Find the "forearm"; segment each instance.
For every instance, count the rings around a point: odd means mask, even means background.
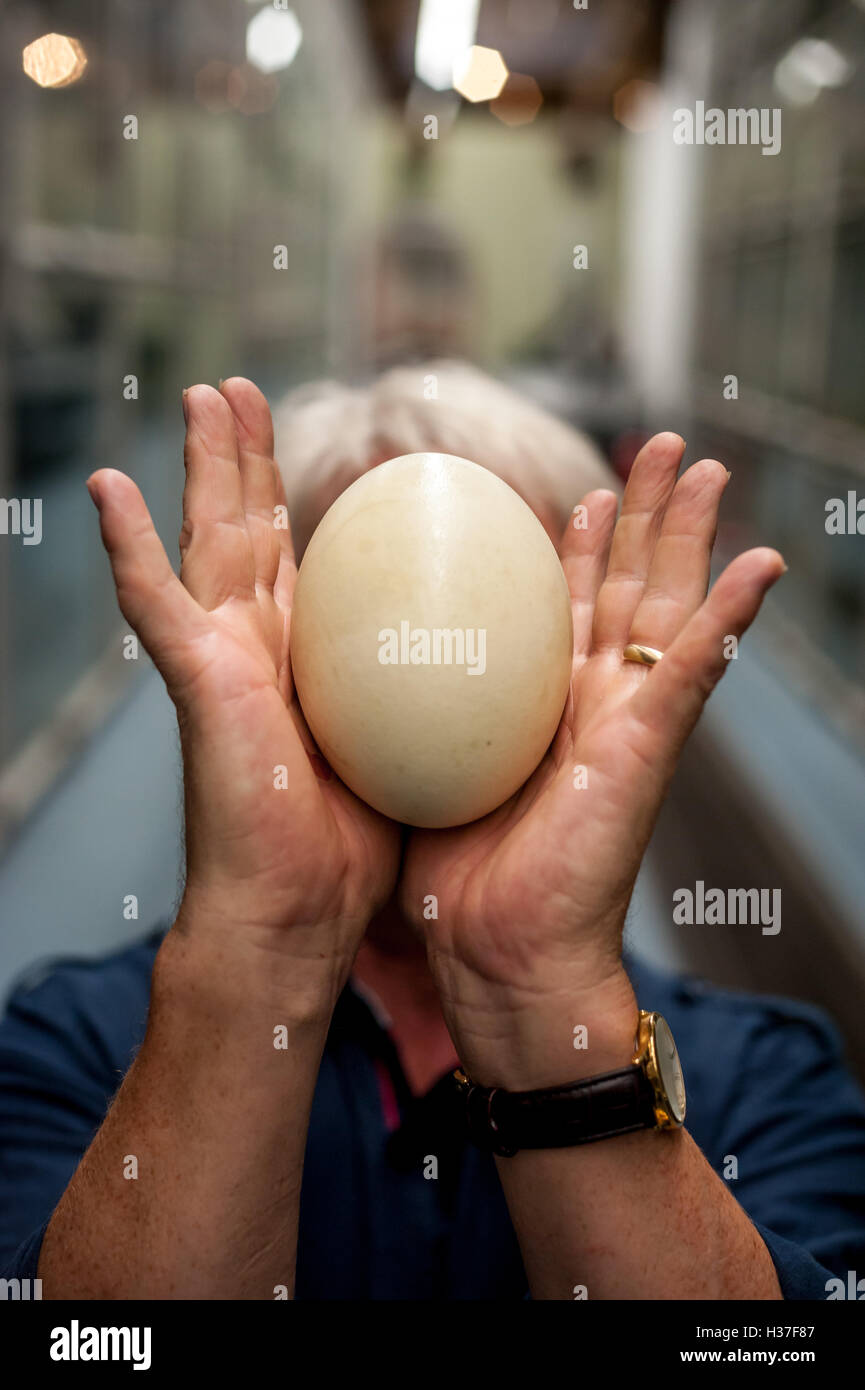
[[[285,962],[279,952],[244,937],[239,923],[234,943],[227,934],[171,930],[156,959],[147,1036],[111,1108],[52,1217],[43,1245],[38,1272],[48,1298],[274,1298],[277,1285],[293,1292],[300,1184],[311,1102],[330,1016],[341,978],[329,961],[310,958]]]
[[[782,1296],[771,1257],[754,1226],[685,1130],[649,1130],[562,1149],[526,1150],[496,1162],[534,1297],[550,1299],[776,1299]],[[473,1080],[515,1091],[541,1088],[618,1069],[630,1061],[638,1006],[623,971],[582,998],[563,973],[555,992],[503,1011],[500,1001],[474,1011],[475,1027],[463,1058]],[[577,1051],[573,1045],[574,1024],[586,1024],[589,1047]]]
[[[646,1131],[568,1149],[524,1152],[497,1164],[520,1245],[533,1297],[549,1299],[779,1299],[781,1294],[771,1257],[753,1225],[684,1130],[673,1132]]]

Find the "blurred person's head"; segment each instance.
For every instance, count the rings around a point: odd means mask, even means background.
[[[321,517],[346,487],[371,468],[388,459],[417,452],[439,452],[465,457],[495,473],[524,498],[557,544],[574,505],[588,490],[616,484],[600,453],[586,436],[475,368],[461,362],[435,361],[389,370],[368,387],[352,388],[332,382],[311,383],[290,393],[275,409],[276,453],[284,483],[298,556],[303,552]]]

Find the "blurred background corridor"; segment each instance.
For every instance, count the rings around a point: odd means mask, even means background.
[[[7,0],[0,10],[0,491],[3,499],[42,499],[42,542],[0,533],[0,991],[50,957],[118,948],[173,911],[180,872],[179,772],[172,709],[145,654],[131,661],[84,479],[98,466],[120,466],[139,482],[171,556],[175,556],[183,475],[181,388],[242,373],[258,382],[274,405],[289,387],[324,376],[363,382],[385,367],[438,356],[470,359],[587,431],[623,480],[641,442],[657,428],[674,429],[687,439],[686,463],[711,454],[733,471],[719,534],[719,562],[753,543],[778,546],[789,565],[689,745],[637,890],[628,928],[633,949],[724,983],[812,1000],[833,1012],[859,1074],[865,1075],[865,694],[865,501],[865,347],[865,0],[326,0],[63,0]],[[672,892],[699,880],[708,886],[782,889],[783,928],[673,925]],[[779,143],[678,143],[676,111],[780,111]],[[838,534],[826,528],[830,500],[842,499],[847,521]]]

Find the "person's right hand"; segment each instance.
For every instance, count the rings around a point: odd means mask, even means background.
[[[120,608],[158,668],[177,709],[184,766],[187,879],[178,923],[211,933],[241,934],[293,959],[326,962],[337,988],[344,982],[369,918],[390,894],[396,876],[399,847],[398,827],[356,799],[318,756],[292,690],[289,660],[289,623],[296,568],[289,529],[276,527],[274,509],[285,501],[275,460],[270,412],[262,393],[248,380],[233,377],[218,390],[199,384],[184,393],[187,422],[180,578],[174,573],[137,485],[112,468],[96,471],[87,483],[100,514],[102,537],[111,561]]]

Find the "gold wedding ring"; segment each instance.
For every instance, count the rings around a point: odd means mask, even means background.
[[[623,659],[648,666],[654,666],[663,656],[662,652],[654,648],[642,644],[630,643],[623,650]]]

